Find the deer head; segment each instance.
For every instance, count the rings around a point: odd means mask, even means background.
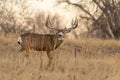
[[[55,28],[54,24],[53,26],[54,18],[53,18],[51,23],[49,16],[50,15],[48,15],[46,23],[46,27],[48,28],[56,31],[56,33],[55,33],[57,38],[60,40],[63,40],[65,38],[65,34],[70,32],[74,29],[77,28],[78,24],[78,20],[76,18],[74,22],[72,19],[71,26],[70,28],[66,28],[66,27],[63,29],[59,29]]]

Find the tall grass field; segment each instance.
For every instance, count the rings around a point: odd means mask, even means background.
[[[39,52],[32,50],[30,55],[29,60],[25,57],[25,51],[23,52],[19,52],[20,48],[21,48],[20,45],[17,44],[17,39],[19,35],[11,34],[10,34],[5,37],[1,34],[0,33],[1,38],[0,36],[0,80],[120,80],[120,41],[118,40],[110,39],[106,40],[98,39],[90,39],[84,38],[71,40],[69,39],[65,39],[64,43],[57,49],[52,53],[56,53],[56,55],[57,55],[55,59],[56,62],[54,70],[47,70],[45,69],[48,62],[48,58],[45,52]]]

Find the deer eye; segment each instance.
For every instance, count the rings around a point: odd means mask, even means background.
[[[63,32],[58,32],[57,35],[57,37],[59,37],[63,36]]]

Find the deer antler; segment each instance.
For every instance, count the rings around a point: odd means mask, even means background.
[[[53,24],[55,16],[52,20],[53,20],[51,24],[51,22],[49,18],[49,15],[48,15],[46,23],[46,27],[51,28],[49,29],[59,30],[56,28],[54,28]]]
[[[72,22],[72,28],[70,29],[74,29],[77,28],[78,24],[78,19],[76,19],[73,23],[73,19]]]
[[[72,19],[71,25],[73,25],[69,28],[64,27],[66,28],[63,30],[67,33],[74,29],[78,27],[78,21],[79,20],[75,19],[74,23]]]

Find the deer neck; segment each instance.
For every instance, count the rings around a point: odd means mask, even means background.
[[[54,48],[56,49],[62,44],[63,40],[60,40],[58,39],[54,41]]]

